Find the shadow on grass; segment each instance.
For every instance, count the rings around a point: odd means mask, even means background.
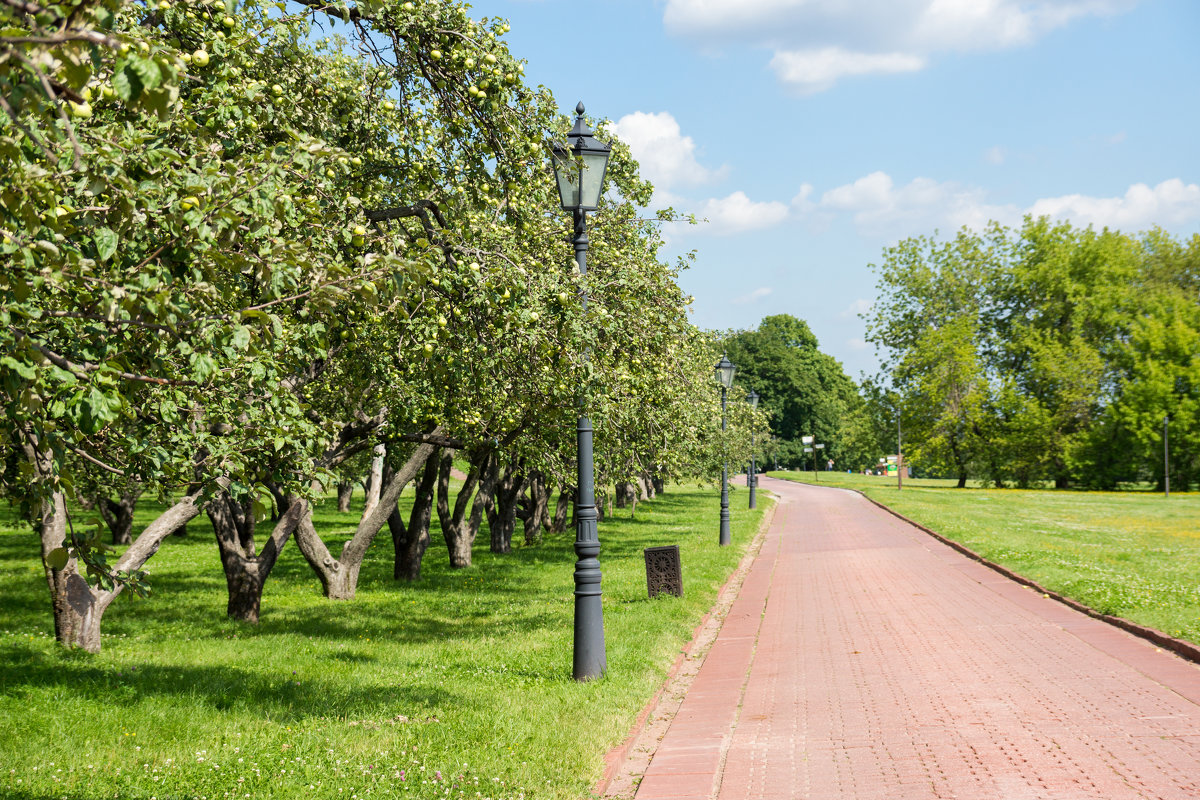
[[[426,709],[442,707],[461,701],[461,695],[449,688],[405,685],[390,679],[387,669],[379,669],[377,685],[350,684],[331,676],[325,679],[294,675],[282,664],[274,676],[230,665],[154,665],[114,668],[72,655],[52,655],[27,650],[18,663],[19,673],[0,683],[6,696],[13,698],[48,692],[56,696],[70,696],[76,701],[96,700],[110,703],[116,696],[129,703],[152,697],[186,698],[190,706],[222,711],[243,710],[281,723],[319,717],[334,717],[378,708],[382,699],[406,709]],[[365,664],[377,660],[369,654],[350,652],[329,653],[332,660]]]

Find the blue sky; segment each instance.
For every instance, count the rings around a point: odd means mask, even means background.
[[[884,247],[906,236],[952,233],[994,219],[1015,225],[1025,213],[1046,214],[1082,225],[1140,231],[1158,224],[1180,237],[1200,233],[1200,0],[546,0],[479,0],[473,15],[506,17],[513,28],[506,38],[516,56],[527,59],[526,78],[551,89],[566,112],[582,99],[589,113],[611,119],[656,186],[656,202],[709,219],[703,226],[669,228],[670,257],[695,249],[698,258],[680,282],[695,297],[693,321],[704,328],[752,328],[767,314],[789,313],[804,319],[853,378],[876,370],[858,315],[875,297],[875,272]]]

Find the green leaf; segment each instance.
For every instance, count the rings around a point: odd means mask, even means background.
[[[116,233],[110,229],[105,227],[100,227],[94,232],[93,237],[97,250],[97,256],[100,261],[108,261],[115,253],[119,239]]]
[[[60,570],[66,567],[69,561],[69,553],[65,548],[61,547],[51,550],[47,555],[45,561],[47,565],[54,569]]]

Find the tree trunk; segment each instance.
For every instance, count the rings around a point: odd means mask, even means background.
[[[277,522],[283,514],[285,514],[290,504],[290,498],[282,490],[279,486],[272,481],[264,481],[263,485],[268,489],[274,500],[274,505],[271,518],[273,522]]]
[[[623,481],[618,481],[615,485],[615,503],[617,508],[625,508],[633,500],[634,490],[631,483]]]
[[[93,653],[99,653],[101,622],[104,612],[125,586],[118,582],[111,591],[91,587],[80,573],[77,560],[72,556],[61,569],[51,566],[50,553],[71,543],[68,539],[66,499],[61,490],[53,490],[42,500],[37,528],[39,534],[44,572],[51,597],[56,640],[66,647],[78,647]],[[164,539],[176,529],[201,512],[193,492],[165,511],[143,530],[111,568],[112,572],[136,572],[153,556]],[[52,485],[53,455],[42,447],[38,436],[27,426],[21,429],[20,447],[35,475],[47,485]],[[223,490],[229,481],[220,479],[217,486]]]
[[[956,487],[961,489],[966,487],[968,476],[965,471],[960,471],[958,474]]]
[[[648,500],[656,498],[656,489],[652,477],[647,473],[643,472],[638,479],[639,485],[643,493],[643,497]]]
[[[353,537],[343,545],[340,556],[335,559],[313,526],[311,509],[307,509],[296,529],[297,543],[304,557],[317,574],[322,583],[326,598],[352,600],[356,591],[358,575],[367,550],[392,513],[404,488],[432,456],[436,449],[434,445],[426,443],[419,446],[381,490],[375,507],[368,512],[364,510]],[[383,484],[382,471],[377,482]],[[439,427],[433,433],[442,432]]]
[[[567,526],[568,516],[573,506],[574,496],[574,490],[570,487],[563,487],[557,499],[552,521],[549,527],[552,533],[561,533],[565,531]]]
[[[524,540],[527,545],[535,544],[541,541],[543,528],[549,528],[550,519],[548,510],[549,506],[550,494],[545,475],[535,470],[530,472],[528,483],[528,498],[522,497],[520,503],[521,509],[518,513],[523,522],[524,530]]]
[[[135,484],[124,489],[119,498],[115,500],[110,497],[99,497],[95,504],[111,533],[113,545],[126,545],[132,543],[132,536],[133,516],[136,503],[142,492],[141,486]]]
[[[351,481],[337,484],[337,509],[339,513],[349,513],[354,485]]]
[[[484,510],[490,503],[495,484],[494,456],[488,451],[480,451],[470,459],[471,466],[466,480],[457,497],[452,511],[449,504],[449,480],[454,450],[445,450],[439,467],[437,509],[452,568],[465,568],[471,565],[472,547],[482,521]],[[466,515],[469,506],[471,516]]]
[[[287,498],[287,510],[281,515],[260,554],[256,554],[252,501],[248,498],[236,499],[224,491],[208,504],[207,511],[215,533],[227,586],[227,614],[229,618],[255,624],[259,622],[262,590],[283,546],[295,530],[300,518],[307,513],[307,503]]]
[[[370,473],[367,485],[363,514],[364,518],[373,511],[379,502],[381,490],[384,482],[383,477],[383,471],[386,449],[385,444],[379,444],[374,447]]]
[[[519,497],[525,486],[526,478],[522,463],[518,462],[507,466],[502,477],[497,484],[493,501],[488,508],[488,517],[490,533],[490,549],[492,553],[503,554],[511,552],[511,541],[515,528]]]
[[[394,509],[387,519],[395,548],[394,567],[394,579],[412,582],[419,580],[423,556],[430,542],[429,530],[440,463],[439,453],[435,452],[426,462],[421,480],[418,486],[407,527],[402,521],[398,508]]]
[[[651,480],[656,495],[665,493],[665,482],[663,478],[659,477],[652,477]]]

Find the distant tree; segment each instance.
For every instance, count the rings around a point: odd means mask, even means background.
[[[785,314],[765,317],[756,330],[730,333],[724,340],[729,358],[738,368],[736,382],[746,390],[754,389],[760,396],[759,405],[770,417],[780,463],[798,467],[814,456],[803,454],[802,436],[811,435],[826,445],[824,458],[831,458],[839,466],[860,467],[872,458],[867,449],[867,416],[858,389],[835,359],[819,350],[818,341],[804,321]]]

